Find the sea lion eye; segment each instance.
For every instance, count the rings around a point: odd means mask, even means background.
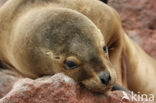
[[[107,46],[104,46],[103,48],[105,54],[106,52],[107,54],[108,50]]]
[[[71,61],[65,61],[65,65],[66,69],[74,69],[78,67],[78,66],[75,62]]]
[[[78,68],[80,64],[79,60],[75,57],[73,56],[71,56],[67,58],[66,59],[64,62],[65,68],[67,69],[71,69],[69,70],[73,69]]]

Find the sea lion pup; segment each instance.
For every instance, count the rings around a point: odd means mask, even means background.
[[[155,66],[155,61],[151,58],[145,53],[129,39],[123,30],[121,24],[120,18],[114,9],[97,0],[10,0],[0,8],[0,59],[4,62],[8,64],[17,71],[23,75],[31,78],[35,78],[46,75],[52,75],[59,72],[63,72],[77,81],[81,82],[88,88],[94,91],[100,92],[104,92],[111,89],[115,83],[116,79],[119,84],[123,86],[127,87],[136,92],[140,91],[142,93],[151,93],[156,94],[155,87],[156,86],[155,82],[156,74]]]
[[[13,5],[18,5],[18,7],[12,7],[17,10],[17,9],[22,6],[26,7],[28,2],[30,6],[26,10],[18,11],[12,11],[12,10],[7,13],[9,19],[9,12],[14,13],[11,17],[9,25],[7,26],[7,30],[3,29],[1,37],[3,36],[1,44],[2,51],[1,52],[2,60],[10,64],[20,73],[24,76],[28,77],[33,78],[39,77],[45,75],[51,75],[56,73],[63,72],[67,75],[73,78],[74,80],[82,82],[87,88],[96,91],[103,92],[111,89],[114,84],[116,80],[116,74],[109,60],[108,55],[108,51],[105,45],[105,42],[101,32],[91,20],[84,15],[74,10],[51,4],[52,5],[47,5],[42,2],[40,7],[36,7],[38,2],[32,4],[32,5],[36,5],[31,7],[31,0],[27,1],[23,0],[14,0]],[[1,10],[3,10],[7,5],[12,4],[12,1],[8,1]],[[0,14],[1,17],[6,15],[4,14]],[[4,35],[4,31],[9,33]],[[2,20],[6,21],[7,17]],[[102,50],[104,46],[105,50]],[[5,27],[4,25],[0,27]],[[10,25],[13,24],[13,26]]]

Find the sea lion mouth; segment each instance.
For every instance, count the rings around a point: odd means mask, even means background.
[[[129,90],[126,88],[125,88],[117,83],[111,84],[108,86],[103,86],[103,88],[97,88],[95,85],[95,88],[92,88],[85,85],[84,83],[80,82],[80,86],[89,90],[92,92],[103,94],[107,94],[108,91],[117,91],[118,90],[123,91],[129,94],[131,94],[130,90]]]
[[[101,81],[96,79],[97,78],[92,78],[90,79],[81,81],[80,84],[84,87],[93,92],[100,93],[106,93],[106,92],[111,90],[113,87],[115,83],[111,83],[107,85],[101,83]]]
[[[86,89],[94,93],[103,94],[107,94],[107,92],[112,90],[113,86],[113,85],[108,87],[104,86],[102,87],[104,88],[96,88],[98,87],[92,88],[87,86],[81,82],[80,81],[80,85],[81,87]]]

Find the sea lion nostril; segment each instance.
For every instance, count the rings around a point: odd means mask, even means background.
[[[110,73],[107,71],[100,73],[99,77],[102,83],[106,85],[108,85],[111,79]]]

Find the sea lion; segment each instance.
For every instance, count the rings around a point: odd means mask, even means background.
[[[155,60],[150,57],[142,50],[135,44],[131,41],[125,33],[122,27],[120,18],[117,12],[112,8],[102,2],[98,0],[8,0],[0,9],[0,59],[4,62],[10,65],[11,69],[12,68],[24,76],[32,78],[35,78],[46,75],[52,75],[59,72],[63,72],[70,77],[86,86],[87,88],[97,92],[105,92],[111,89],[116,82],[125,87],[127,87],[136,92],[138,92],[138,90],[143,93],[151,93],[156,94],[155,87],[156,87],[155,83],[156,73],[155,64]],[[146,75],[146,79],[144,78]]]

